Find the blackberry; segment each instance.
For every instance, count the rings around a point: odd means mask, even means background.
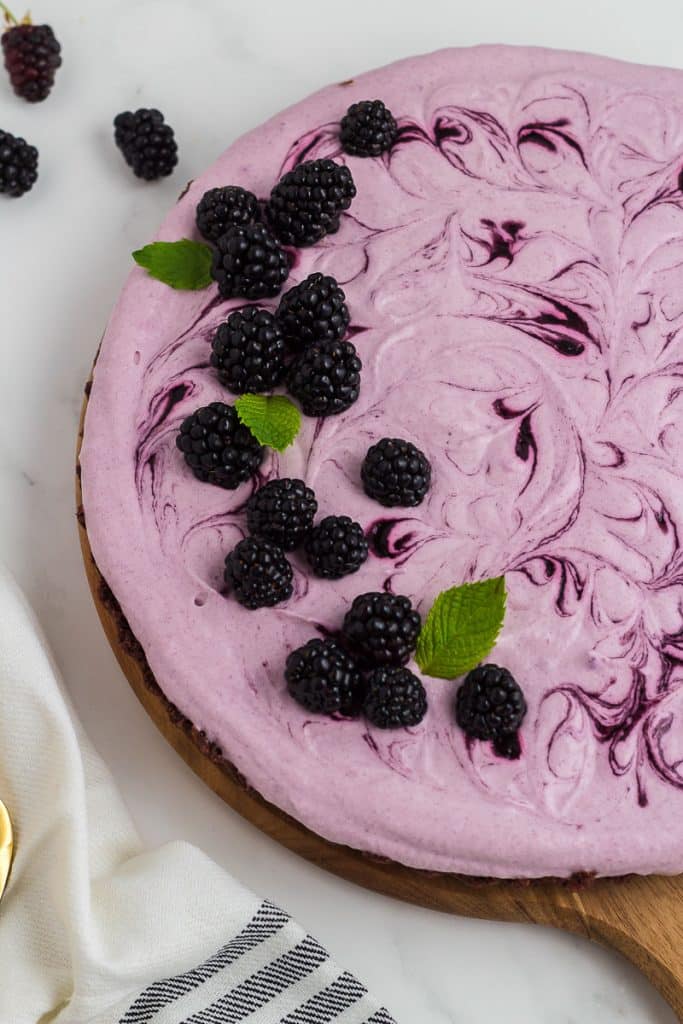
[[[33,25],[27,17],[20,25],[5,7],[7,27],[1,39],[5,65],[15,94],[30,102],[40,102],[47,98],[54,84],[56,70],[62,65],[61,47],[50,25]]]
[[[206,240],[216,242],[231,225],[247,225],[259,219],[259,208],[256,195],[238,186],[225,186],[208,190],[201,198],[196,211],[196,222],[199,231]]]
[[[114,122],[116,144],[136,176],[145,180],[154,180],[171,174],[178,161],[177,148],[173,129],[164,122],[164,116],[159,110],[142,108],[134,112],[122,112],[115,117]]]
[[[289,273],[289,262],[286,254],[263,224],[242,225],[232,225],[216,240],[211,273],[223,298],[240,297],[256,300],[277,295]]]
[[[340,135],[342,147],[346,153],[363,157],[376,157],[392,148],[397,132],[397,124],[392,114],[381,100],[366,100],[354,104],[349,107],[341,122]]]
[[[353,717],[359,714],[364,689],[360,672],[351,657],[332,640],[316,638],[309,641],[302,647],[290,653],[286,662],[285,678],[290,695],[309,711],[316,713],[334,714],[339,713],[348,717]]]
[[[307,246],[316,243],[326,235],[338,231],[341,212],[348,209],[357,191],[349,168],[328,159],[322,159],[303,162],[283,176],[273,189],[266,210],[267,218],[275,234],[283,244],[294,246]]]
[[[0,193],[4,193],[14,197],[20,197],[32,188],[38,177],[38,152],[36,148],[26,143],[24,139],[0,130]]]
[[[427,696],[422,682],[408,668],[393,666],[375,668],[367,677],[368,688],[363,708],[366,717],[379,728],[395,728],[415,726],[421,722],[427,712]]]
[[[248,537],[239,542],[225,560],[225,581],[240,604],[251,610],[263,607],[271,607],[291,597],[293,590],[293,569],[281,549],[276,545],[262,538]]]
[[[211,365],[216,368],[221,381],[233,394],[256,393],[270,390],[283,379],[286,369],[284,360],[285,346],[281,330],[272,313],[253,305],[231,313],[226,321],[219,326],[212,342]]]
[[[360,373],[362,366],[354,345],[347,341],[328,340],[313,344],[303,351],[292,365],[288,378],[288,387],[292,395],[298,399],[305,415],[318,417],[338,414],[349,408],[358,399],[360,388]]]
[[[305,552],[312,569],[317,576],[330,579],[337,579],[357,571],[368,557],[368,545],[361,526],[346,516],[328,516],[321,520],[308,535],[305,541]]]
[[[350,319],[344,291],[340,288],[335,278],[317,273],[313,273],[302,282],[286,292],[281,300],[276,314],[284,333],[286,343],[291,350],[298,351],[313,343],[325,340],[341,340],[345,335]]]
[[[271,480],[253,494],[247,504],[247,524],[250,532],[277,544],[285,551],[291,551],[300,545],[311,529],[318,506],[314,493],[302,480],[283,478]]]
[[[425,455],[410,442],[396,438],[384,438],[369,449],[362,464],[361,476],[365,493],[385,506],[416,506],[420,504],[429,488],[431,480],[431,466]]]
[[[469,672],[456,695],[456,721],[469,738],[493,741],[495,751],[501,756],[513,759],[520,756],[521,750],[517,734],[527,711],[525,699],[521,689],[509,671],[492,664],[484,664]]]
[[[378,592],[358,595],[344,618],[343,633],[354,650],[362,657],[377,665],[404,665],[415,649],[421,626],[420,614],[413,609],[410,600],[402,595]]]
[[[216,402],[200,409],[184,420],[175,442],[194,474],[199,480],[217,485],[227,489],[234,489],[254,474],[263,460],[264,450],[247,427],[240,423],[237,412],[233,406]]]

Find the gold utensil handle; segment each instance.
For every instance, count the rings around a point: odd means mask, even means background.
[[[4,804],[0,800],[0,899],[1,899],[8,881],[12,859],[13,849],[13,835],[12,826],[8,811]]]

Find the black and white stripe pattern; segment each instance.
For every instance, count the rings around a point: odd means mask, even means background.
[[[301,1024],[394,1024],[393,1018],[370,999],[364,986],[351,975],[336,968],[325,949],[303,931],[283,912],[265,900],[247,925],[205,962],[181,974],[154,983],[138,996],[119,1020],[119,1024]]]

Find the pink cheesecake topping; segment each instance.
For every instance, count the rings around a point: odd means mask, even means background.
[[[208,187],[237,183],[265,199],[279,176],[305,158],[331,157],[350,166],[359,192],[336,234],[298,252],[287,287],[317,270],[334,276],[345,290],[351,317],[350,335],[364,364],[360,398],[346,413],[322,420],[306,418],[294,446],[263,461],[260,478],[231,492],[197,482],[174,445],[181,420],[203,404],[232,400],[209,365],[211,335],[240,300],[223,301],[215,291],[176,293],[135,268],[112,316],[97,363],[81,458],[86,523],[94,554],[168,698],[216,743],[260,794],[326,838],[421,868],[505,877],[683,871],[683,427],[683,74],[561,52],[489,47],[446,51],[397,64],[322,91],[238,141],[193,185],[166,219],[159,238],[195,237],[194,209]],[[361,721],[312,717],[287,695],[283,675],[286,654],[311,638],[338,629],[356,594],[384,589],[409,596],[424,618],[437,594],[451,585],[505,574],[509,612],[491,660],[511,670],[528,702],[518,761],[496,757],[488,743],[468,743],[455,721],[455,683],[423,676],[430,711],[416,728],[386,732]],[[358,572],[334,582],[314,577],[294,554],[294,596],[279,607],[250,612],[223,594],[223,558],[245,533],[244,503],[259,483],[277,476],[301,477],[316,491],[321,515],[347,515],[364,526],[371,554]],[[369,446],[386,436],[407,438],[432,462],[432,486],[418,509],[386,509],[363,494],[359,468]],[[370,160],[341,153],[338,124],[351,102],[380,97],[398,119],[398,133],[391,152]]]

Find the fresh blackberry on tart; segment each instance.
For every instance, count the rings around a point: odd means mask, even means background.
[[[382,591],[357,595],[343,621],[343,633],[354,651],[372,664],[381,665],[404,665],[415,650],[422,620],[408,597]]]
[[[278,545],[285,551],[291,551],[300,546],[312,529],[318,505],[314,492],[301,479],[281,478],[270,480],[258,489],[248,501],[246,511],[248,528],[253,535],[260,536]]]
[[[431,466],[426,456],[411,442],[398,438],[384,438],[369,448],[362,465],[361,476],[364,490],[367,495],[387,507],[415,507],[422,502],[429,489],[431,481]]]
[[[228,489],[234,489],[254,475],[264,458],[265,451],[253,435],[240,421],[234,406],[215,402],[197,410],[183,421],[176,438],[176,444],[197,479]]]
[[[270,391],[282,381],[286,372],[284,337],[278,322],[270,311],[254,306],[248,306],[234,311],[217,329],[212,341],[211,365],[217,370],[220,381],[232,394],[257,393]]]
[[[277,296],[289,274],[290,266],[288,257],[265,225],[256,223],[252,224],[232,224],[216,239],[211,268],[211,274],[218,286],[219,294],[225,299],[237,297],[255,300]]]
[[[352,658],[332,639],[315,638],[289,654],[286,663],[285,676],[289,693],[298,703],[311,712],[330,715],[339,714],[350,717],[356,717],[360,710],[365,689],[361,673]]]
[[[398,128],[395,118],[382,101],[377,99],[360,101],[351,105],[342,119],[340,127],[340,137],[342,146],[345,152],[351,155],[365,157],[378,157],[392,148],[397,134]]]
[[[289,349],[296,353],[310,345],[322,341],[338,341],[343,339],[349,326],[350,317],[345,294],[333,276],[315,272],[283,294],[278,307],[276,315]]]
[[[339,228],[341,214],[349,208],[357,192],[351,172],[347,167],[329,159],[318,159],[302,162],[284,175],[273,189],[266,207],[266,217],[274,234],[282,244],[298,247],[304,247],[314,245],[327,235],[335,233]]]
[[[475,740],[492,741],[497,753],[509,759],[519,758],[521,750],[517,734],[527,712],[527,705],[521,688],[508,669],[492,664],[484,664],[470,671],[457,691],[456,706],[456,720],[467,736]]]
[[[287,600],[293,593],[293,570],[281,548],[271,542],[259,537],[248,537],[241,540],[226,558],[224,578],[227,585],[239,603],[251,610],[273,606]]]
[[[347,410],[357,401],[360,391],[362,363],[352,342],[329,339],[309,346],[294,361],[289,371],[287,385],[290,392],[299,402],[305,415],[315,417],[337,415]]]
[[[216,242],[233,225],[243,226],[251,224],[258,220],[260,214],[258,200],[253,193],[239,186],[230,185],[213,188],[205,192],[197,206],[196,217],[197,228],[202,236],[209,242]]]
[[[328,579],[339,579],[349,574],[357,572],[368,557],[369,550],[362,526],[347,516],[331,516],[324,517],[308,534],[305,541],[305,554],[312,571],[315,575]]]

